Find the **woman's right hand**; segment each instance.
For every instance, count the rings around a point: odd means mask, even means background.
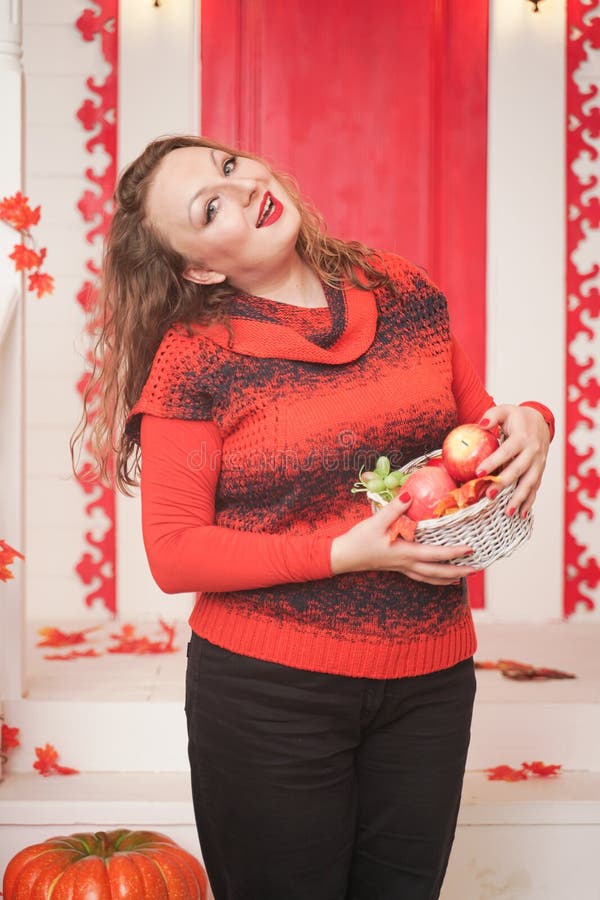
[[[388,530],[398,517],[408,509],[410,501],[404,502],[398,497],[375,513],[333,540],[331,551],[332,575],[356,571],[380,570],[399,572],[415,580],[437,585],[446,585],[472,574],[477,570],[466,565],[446,565],[449,561],[462,557],[473,551],[466,544],[448,547],[398,540],[390,541]]]

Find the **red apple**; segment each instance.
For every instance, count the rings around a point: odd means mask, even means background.
[[[463,424],[453,429],[445,438],[442,447],[442,459],[447,470],[453,478],[460,482],[465,482],[475,478],[481,462],[498,448],[499,442],[493,433],[477,424]]]
[[[411,495],[412,501],[407,511],[406,515],[414,521],[431,518],[438,502],[446,496],[449,492],[457,487],[456,483],[448,473],[446,469],[438,465],[432,466],[426,465],[414,471],[406,480],[402,486],[402,492],[407,491]]]

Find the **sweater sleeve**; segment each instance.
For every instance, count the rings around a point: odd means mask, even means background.
[[[212,422],[160,418],[145,413],[141,422],[142,471],[141,477],[142,525],[145,548],[153,578],[165,593],[208,591],[234,591],[323,578],[331,575],[330,553],[332,537],[320,535],[261,534],[240,531],[215,525],[215,497],[220,468],[221,438],[217,426]]]
[[[479,421],[487,409],[495,405],[495,401],[485,389],[470,360],[454,337],[452,337],[453,392],[457,406],[458,421],[460,424]]]

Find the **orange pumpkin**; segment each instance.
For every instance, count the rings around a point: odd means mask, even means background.
[[[15,855],[6,868],[3,881],[4,900],[118,900],[207,900],[207,876],[199,861],[165,835],[153,832],[121,830],[54,837],[42,843],[25,848]]]

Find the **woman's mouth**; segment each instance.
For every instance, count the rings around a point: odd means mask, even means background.
[[[280,201],[275,198],[268,190],[262,200],[256,225],[257,228],[273,224],[282,214],[283,210],[283,206]]]

